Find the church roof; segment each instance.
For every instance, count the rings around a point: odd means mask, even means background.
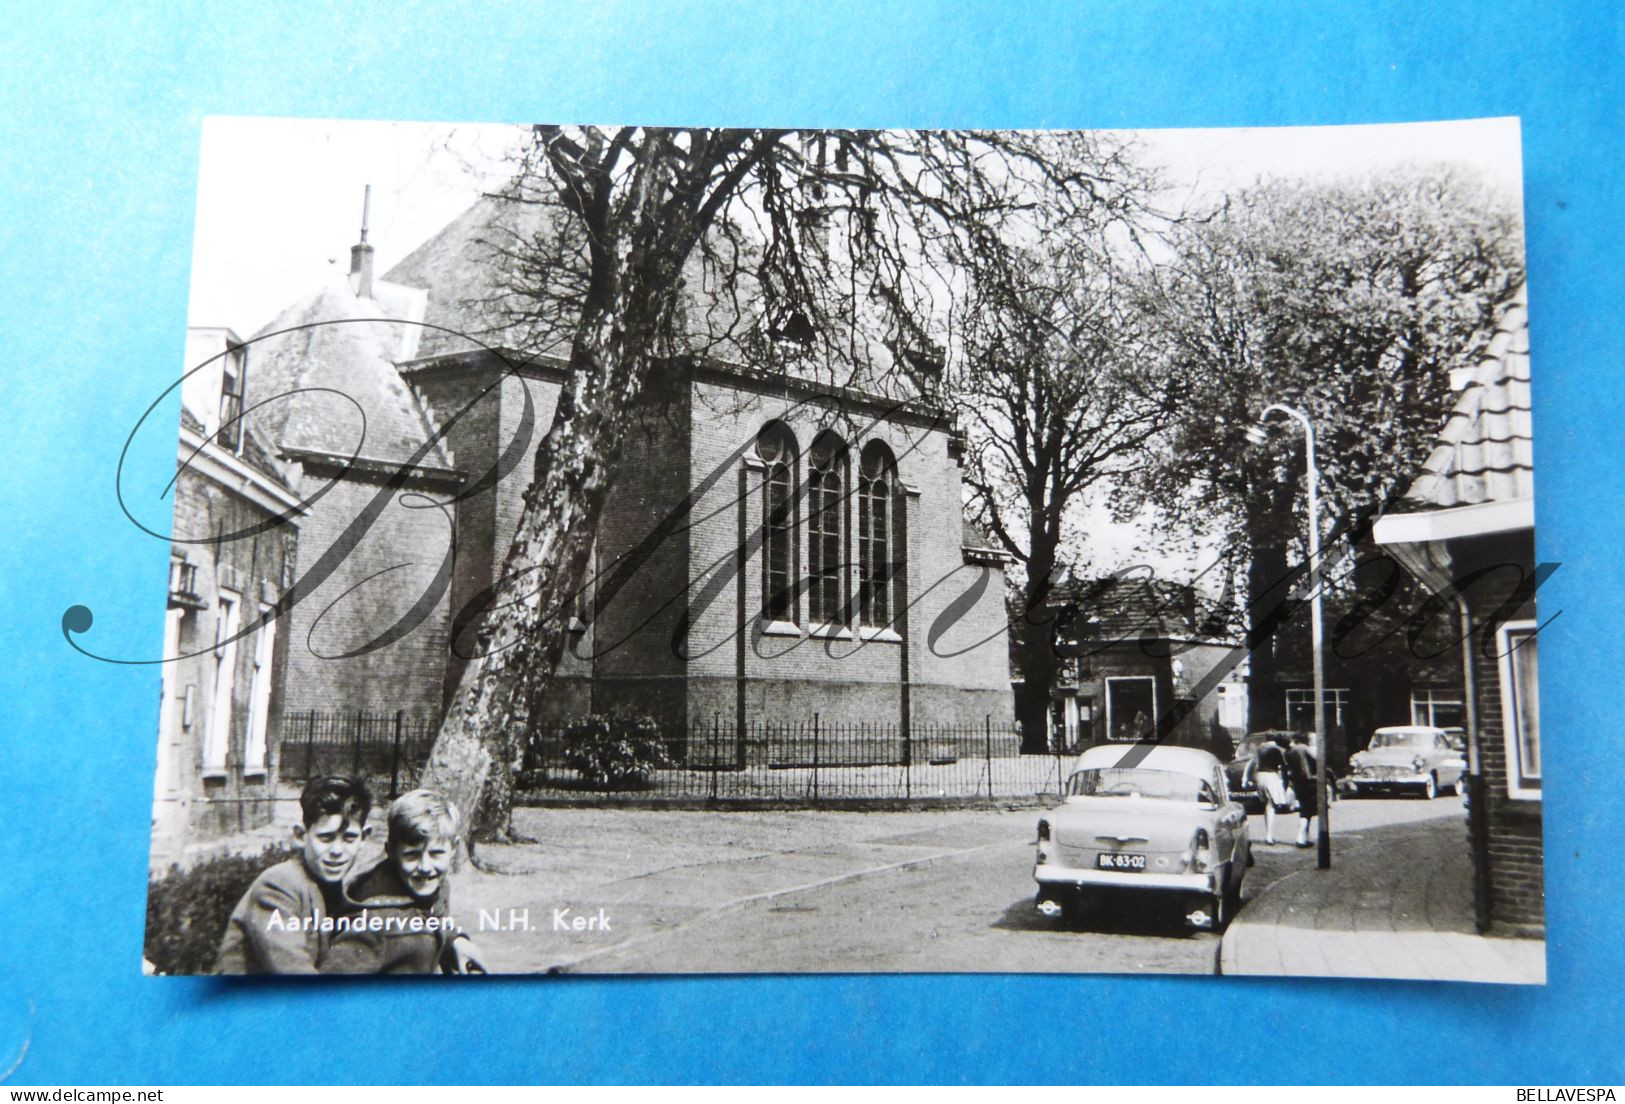
[[[1460,395],[1419,475],[1407,490],[1406,509],[1440,509],[1533,499],[1532,423],[1526,286],[1520,286],[1504,307],[1497,327],[1478,365],[1468,370]]]
[[[276,449],[267,436],[264,428],[251,416],[243,420],[244,431],[243,438],[237,454],[243,463],[284,490],[293,490],[284,464],[279,460]],[[183,404],[181,408],[181,428],[199,437],[205,437],[208,429],[199,418]]]
[[[525,348],[527,336],[516,332],[504,321],[500,307],[505,294],[503,250],[541,230],[540,208],[485,195],[384,274],[385,281],[424,290],[426,301],[422,322],[427,323],[416,355],[426,358],[480,349],[483,345],[501,348]],[[558,350],[540,349],[533,352],[558,354]]]
[[[423,289],[428,296],[424,321],[428,323],[418,356],[431,357],[488,347],[521,350],[529,355],[567,358],[569,349],[556,335],[522,321],[523,305],[512,288],[526,277],[515,277],[515,253],[523,253],[529,243],[550,233],[544,206],[486,194],[386,273],[386,281]],[[685,268],[683,281],[684,317],[689,319],[696,349],[726,356],[739,350],[731,338],[717,342],[714,336],[742,334],[755,326],[756,287],[747,267],[736,275],[739,286],[725,294],[714,289],[696,251]]]
[[[304,451],[396,463],[410,459],[422,446],[432,431],[395,365],[417,353],[424,299],[421,292],[380,282],[374,286],[374,298],[360,298],[344,287],[326,287],[288,307],[249,341],[253,368],[248,374],[248,407],[279,394],[294,393],[254,410],[259,426],[284,451]],[[419,465],[446,469],[452,461],[439,444]]]
[[[427,299],[419,358],[426,359],[486,348],[519,351],[526,356],[568,359],[569,348],[556,335],[522,321],[522,304],[513,294],[516,252],[551,233],[546,206],[488,193],[389,270],[385,280],[425,291]],[[684,350],[719,366],[769,371],[811,381],[845,386],[894,399],[919,397],[912,385],[899,392],[893,353],[884,345],[854,328],[832,347],[769,341],[761,289],[755,271],[758,254],[746,245],[722,273],[706,266],[701,248],[693,251],[683,269],[679,330]]]

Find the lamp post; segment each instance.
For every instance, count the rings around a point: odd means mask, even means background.
[[[1261,412],[1258,424],[1247,428],[1248,439],[1261,444],[1268,438],[1264,425],[1272,413],[1282,413],[1297,423],[1305,434],[1308,513],[1308,554],[1310,567],[1312,660],[1314,693],[1315,753],[1317,762],[1318,848],[1318,869],[1329,869],[1331,865],[1330,798],[1327,728],[1325,722],[1325,695],[1323,649],[1323,628],[1318,481],[1313,424],[1304,412],[1288,405],[1273,402]]]

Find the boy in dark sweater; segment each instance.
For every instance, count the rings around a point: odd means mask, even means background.
[[[216,974],[315,974],[335,930],[336,920],[348,911],[342,884],[370,830],[366,824],[373,800],[364,781],[350,777],[333,776],[311,779],[300,795],[302,822],[292,833],[301,846],[300,855],[264,870],[245,893],[230,916],[216,959]]]
[[[456,808],[435,791],[420,789],[401,796],[389,808],[386,854],[348,885],[348,915],[320,964],[323,973],[484,973],[470,937],[457,926],[450,912],[447,876],[456,845],[458,822]]]

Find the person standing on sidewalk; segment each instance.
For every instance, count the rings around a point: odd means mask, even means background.
[[[1265,821],[1265,844],[1276,844],[1275,831],[1277,813],[1289,809],[1283,780],[1289,736],[1281,732],[1262,744],[1255,753],[1254,768],[1255,785],[1262,802]]]
[[[1285,769],[1288,783],[1296,794],[1298,802],[1299,828],[1296,846],[1303,848],[1313,846],[1310,839],[1311,822],[1318,813],[1318,764],[1308,745],[1308,736],[1300,732],[1293,737],[1291,745],[1285,752]]]

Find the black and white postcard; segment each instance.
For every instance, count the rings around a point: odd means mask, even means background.
[[[1518,121],[1192,131],[906,131],[458,125],[212,117],[204,123],[189,323],[175,385],[137,432],[177,437],[175,477],[138,521],[171,541],[144,968],[160,974],[987,972],[1331,975],[1541,984],[1545,973],[1539,708],[1529,323]]]

